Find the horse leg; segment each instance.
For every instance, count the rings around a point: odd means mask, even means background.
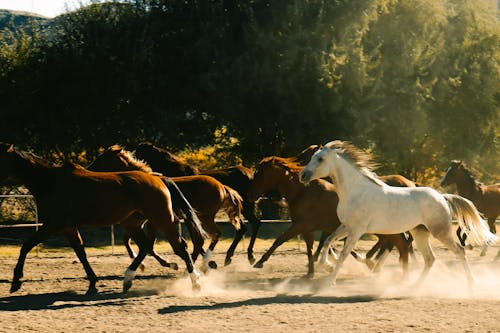
[[[374,269],[376,268],[376,263],[371,259],[376,252],[379,251],[377,255],[376,259],[380,259],[381,255],[385,252],[385,247],[386,241],[384,241],[384,239],[377,235],[378,239],[378,240],[374,246],[366,253],[364,257],[359,255],[354,251],[350,252],[356,260],[363,263],[367,265],[370,270],[375,271]],[[378,260],[377,263],[379,262]]]
[[[322,232],[320,237],[318,245],[314,254],[314,261],[318,261],[319,255],[320,257],[321,250],[325,241],[327,238],[331,233],[323,232]]]
[[[149,239],[145,234],[141,232],[142,233],[134,233],[134,240],[139,247],[139,252],[127,269],[124,274],[123,287],[123,292],[125,293],[132,287],[132,282],[135,277],[137,269],[141,264],[144,259],[148,253],[148,252],[152,251],[153,245],[154,242]]]
[[[395,237],[394,240],[393,244],[395,245],[398,250],[400,257],[399,256],[399,261],[402,267],[403,271],[403,279],[407,279],[409,272],[409,248],[410,242],[409,244],[404,234],[399,234],[399,237]]]
[[[385,238],[382,245],[381,246],[380,251],[377,253],[376,258],[377,261],[373,268],[372,272],[376,273],[380,272],[380,271],[384,264],[387,258],[392,250],[394,246],[394,245],[390,240],[389,238]]]
[[[494,234],[496,234],[496,228],[495,221],[496,223],[496,218],[490,218],[492,217],[488,218],[488,224],[490,232],[491,232]],[[480,254],[480,256],[485,256],[487,252],[488,246],[489,245],[484,245]]]
[[[422,253],[424,260],[424,268],[418,280],[417,281],[417,285],[421,284],[425,279],[429,272],[431,267],[432,267],[435,260],[435,256],[431,247],[429,243],[429,232],[426,228],[422,226],[418,226],[410,231],[415,241],[418,250]]]
[[[451,231],[449,234],[445,233],[441,233],[435,236],[438,240],[456,255],[462,262],[468,282],[470,288],[474,284],[474,280],[463,246],[458,245],[453,239]]]
[[[199,277],[200,275],[198,271],[194,269],[194,262],[191,255],[188,253],[186,241],[181,236],[172,216],[161,216],[157,218],[149,218],[150,226],[156,231],[161,231],[171,246],[175,254],[182,258],[186,265],[187,270],[190,276],[193,290],[200,290]],[[196,237],[198,245],[193,238],[193,243],[195,246],[195,250],[201,248],[204,240],[200,237]],[[198,239],[198,238],[201,238],[201,247]],[[194,233],[195,236],[198,233]]]
[[[91,295],[97,293],[96,282],[97,284],[97,277],[95,273],[91,267],[87,259],[86,253],[83,245],[83,241],[79,232],[75,226],[71,228],[67,228],[63,230],[64,235],[70,244],[81,263],[86,273],[87,277],[89,281],[89,286],[86,295]]]
[[[194,264],[192,259],[187,250],[187,244],[185,240],[178,235],[173,234],[166,236],[173,249],[175,254],[182,258],[186,265],[187,270],[190,276],[193,290],[200,290],[199,277],[200,275],[198,271],[194,269]]]
[[[254,264],[253,268],[262,268],[265,261],[266,262],[275,250],[282,244],[292,238],[304,232],[304,225],[299,223],[292,223],[291,227],[281,235],[274,241],[272,245],[260,259],[257,263]]]
[[[243,203],[243,209],[242,213],[244,217],[248,220],[251,226],[252,230],[251,238],[248,246],[247,253],[248,260],[250,264],[254,264],[255,260],[253,253],[254,244],[259,230],[262,224],[262,222],[256,217],[255,212],[255,207],[254,203],[249,202],[245,200]]]
[[[323,245],[321,253],[319,258],[318,265],[321,266],[327,266],[332,267],[332,266],[328,260],[328,256],[331,246],[331,245],[335,240],[343,238],[348,235],[348,230],[346,226],[344,224],[340,224],[335,231],[328,236]]]
[[[496,260],[500,259],[500,250],[499,250],[496,255],[494,259],[492,260],[494,261],[498,261]]]
[[[48,237],[54,231],[49,230],[45,223],[44,225],[29,238],[24,242],[21,248],[19,257],[16,265],[14,271],[13,280],[11,285],[10,292],[12,293],[20,289],[22,282],[20,279],[23,277],[23,269],[27,254],[31,251],[31,249],[40,243]]]
[[[354,230],[350,229],[342,250],[339,256],[339,258],[330,276],[331,283],[334,285],[336,282],[337,276],[345,260],[350,253],[354,248],[357,242],[361,237],[364,233],[364,230]]]
[[[417,262],[418,261],[415,254],[413,246],[413,238],[411,234],[412,233],[406,232],[404,234],[405,238],[404,236],[408,249],[409,253],[411,256],[413,261]]]
[[[156,239],[156,237],[153,230],[152,229],[148,227],[148,223],[144,223],[142,228],[137,232],[142,232],[146,236],[146,240],[148,243],[146,246],[146,248],[150,249],[148,253],[150,255],[154,257],[161,266],[170,268],[174,270],[178,270],[178,265],[174,262],[170,263],[162,257],[155,251],[154,246]],[[138,268],[143,267],[145,266],[141,263]]]
[[[201,270],[205,273],[207,272],[209,268],[216,269],[217,267],[217,263],[216,265],[215,261],[210,260],[214,249],[219,240],[220,236],[220,231],[219,231],[215,233],[214,233],[210,244],[208,249],[205,253],[202,258],[202,263]]]
[[[236,230],[235,238],[234,239],[227,252],[224,265],[226,266],[230,264],[231,263],[231,259],[234,254],[236,248],[243,236],[246,232],[247,231],[247,227],[246,223],[241,223],[241,226],[239,230]]]
[[[130,242],[131,238],[132,238],[131,233],[129,230],[124,228],[122,240],[128,254],[131,259],[135,259],[137,256],[137,255],[133,249]],[[145,265],[141,263],[139,267],[140,270],[143,271],[145,270]]]
[[[314,242],[314,231],[309,231],[311,232],[307,232],[303,233],[303,238],[306,244],[306,248],[308,259],[308,270],[307,277],[309,278],[313,278],[314,276],[314,261],[315,263],[314,256],[312,250]]]

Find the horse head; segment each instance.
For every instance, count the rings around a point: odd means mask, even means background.
[[[460,160],[452,160],[450,165],[447,170],[440,182],[441,186],[447,186],[456,183],[459,170],[464,168],[463,162]]]

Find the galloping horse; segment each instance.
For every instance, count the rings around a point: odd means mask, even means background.
[[[190,203],[195,209],[203,227],[212,239],[212,240],[206,253],[203,249],[203,240],[198,238],[193,238],[194,249],[192,257],[194,262],[200,252],[203,256],[204,264],[204,269],[208,264],[212,267],[216,267],[215,262],[209,262],[212,253],[220,237],[221,233],[215,222],[215,216],[218,211],[222,209],[226,212],[232,224],[236,231],[235,237],[226,255],[225,264],[229,264],[236,248],[246,230],[246,226],[241,219],[242,199],[236,191],[211,177],[203,175],[198,175],[194,176],[174,177],[171,178],[163,177],[164,179],[173,181],[175,187],[179,187],[181,191],[187,198]],[[140,170],[149,173],[153,173],[148,164],[136,158],[133,153],[126,150],[119,146],[115,145],[110,147],[101,154],[96,159],[89,167],[89,169],[104,171],[121,171]],[[130,233],[124,233],[123,241],[131,258],[136,257],[130,246]],[[153,250],[151,254],[163,265],[166,261],[157,254]]]
[[[403,267],[407,267],[408,264],[407,255],[405,248],[414,256],[412,244],[413,239],[411,233],[407,239],[407,237],[404,232],[398,235],[385,235],[377,234],[378,241],[366,254],[364,261],[375,270],[373,271],[378,271],[382,266],[387,255],[395,246],[399,249]],[[390,186],[401,187],[413,187],[418,186],[414,182],[400,175],[385,175],[378,178]],[[309,162],[313,154],[322,147],[319,145],[311,145],[299,153],[296,158],[299,164],[303,166]],[[315,259],[317,260],[324,242],[329,235],[325,233],[322,233],[318,246],[314,255]],[[376,253],[377,264],[372,263],[371,259]],[[331,177],[325,177],[324,180],[330,181]]]
[[[281,244],[302,233],[307,248],[308,264],[308,276],[312,277],[314,273],[314,257],[312,253],[314,238],[314,231],[320,230],[329,235],[338,228],[341,224],[336,213],[338,198],[335,186],[331,183],[322,179],[312,182],[308,187],[300,182],[298,176],[302,167],[295,162],[293,158],[284,158],[273,156],[262,159],[257,168],[249,192],[249,199],[254,200],[272,190],[277,190],[286,198],[291,215],[292,223],[289,229],[277,238],[271,247],[253,267],[261,268],[271,255]],[[402,259],[404,274],[408,272],[408,245],[404,242],[396,241]],[[353,251],[354,258],[360,260],[360,256]],[[395,238],[400,235],[390,235]]]
[[[49,236],[62,230],[85,269],[89,283],[87,294],[95,293],[97,278],[87,259],[82,240],[77,227],[82,226],[106,226],[122,222],[134,213],[138,213],[148,219],[150,227],[157,232],[162,232],[168,240],[177,255],[184,260],[192,281],[193,288],[199,289],[199,273],[194,269],[192,260],[187,251],[186,243],[179,234],[175,226],[170,194],[163,180],[159,177],[138,171],[122,172],[92,172],[75,164],[52,165],[37,156],[20,150],[9,144],[1,143],[0,148],[0,180],[14,178],[27,187],[36,199],[39,217],[43,224],[22,246],[11,286],[11,292],[17,291],[22,285],[23,270],[26,257],[30,250]],[[126,271],[124,279],[124,292],[130,288],[135,272],[152,245],[146,237],[136,237],[141,251]],[[192,228],[201,238],[208,237],[198,220],[194,218]]]
[[[472,201],[478,210],[480,212],[487,218],[490,231],[496,234],[496,228],[495,223],[496,219],[500,214],[500,184],[485,185],[476,180],[472,173],[462,161],[453,160],[446,172],[441,181],[441,185],[444,186],[456,184],[457,188],[458,194]],[[463,246],[465,242],[466,237],[460,235],[461,233],[461,229],[457,229],[457,234]],[[486,254],[484,249],[482,255]]]
[[[339,198],[337,212],[342,224],[325,242],[320,261],[325,264],[328,249],[332,241],[347,236],[345,244],[331,275],[331,281],[335,283],[338,273],[349,253],[364,233],[374,233],[393,234],[410,230],[419,249],[423,254],[425,266],[419,279],[419,283],[424,280],[433,264],[435,258],[429,243],[429,233],[438,239],[462,261],[469,285],[473,284],[473,277],[463,248],[453,240],[452,223],[452,215],[456,216],[459,223],[473,241],[480,244],[490,244],[496,241],[496,236],[490,232],[474,206],[470,201],[457,195],[441,194],[431,188],[423,187],[405,188],[388,186],[377,178],[371,170],[370,156],[348,142],[331,141],[313,155],[310,161],[300,173],[301,182],[308,183],[315,179],[328,176],[334,178]]]
[[[247,195],[251,180],[253,179],[253,172],[248,168],[242,165],[234,166],[222,169],[210,170],[201,170],[182,161],[178,157],[166,150],[155,146],[150,143],[141,143],[137,148],[135,152],[136,157],[148,163],[154,171],[159,172],[167,176],[173,176],[196,175],[201,174],[213,177],[228,186],[237,191],[243,199],[242,214],[249,222],[252,227],[252,233],[248,248],[247,255],[250,263],[254,263],[253,247],[260,227],[262,223],[259,218],[255,215],[255,203],[247,199]]]

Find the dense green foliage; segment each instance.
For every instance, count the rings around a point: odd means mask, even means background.
[[[2,102],[1,138],[44,153],[54,149],[64,152],[87,150],[92,155],[98,148],[117,143],[131,146],[144,139],[177,149],[236,141],[214,136],[215,132],[238,139],[231,152],[252,164],[265,155],[293,155],[309,145],[339,138],[349,140],[374,152],[382,167],[380,173],[401,173],[417,180],[429,180],[444,169],[451,159],[461,158],[480,171],[485,182],[499,177],[500,169],[500,28],[495,0],[422,0],[408,1],[386,0],[352,1],[345,0],[213,1],[138,0],[134,2],[95,5],[55,18],[47,28],[5,39],[0,51],[0,98]]]

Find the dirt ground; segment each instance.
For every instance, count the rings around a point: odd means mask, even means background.
[[[499,247],[490,248],[486,257],[479,257],[479,248],[467,252],[477,282],[472,290],[468,288],[461,264],[446,250],[439,246],[434,248],[438,259],[426,282],[417,289],[413,284],[422,266],[422,257],[417,253],[417,262],[410,261],[412,272],[409,281],[403,281],[396,254],[391,253],[381,273],[373,274],[361,263],[348,259],[335,286],[329,285],[326,272],[320,270],[312,280],[304,278],[306,267],[305,247],[302,242],[292,241],[279,248],[262,269],[254,269],[247,262],[243,244],[239,247],[231,265],[211,272],[201,277],[202,291],[192,292],[189,277],[184,274],[184,264],[172,254],[167,245],[161,243],[158,251],[181,266],[178,272],[160,267],[151,257],[145,259],[146,271],[139,272],[129,293],[122,294],[122,278],[129,261],[122,247],[117,247],[112,255],[110,249],[88,249],[89,260],[100,279],[98,283],[99,294],[88,297],[84,295],[88,285],[82,267],[70,250],[41,250],[38,256],[33,252],[28,258],[25,268],[25,282],[19,292],[10,295],[9,289],[18,249],[0,247],[0,332],[268,332],[500,332],[500,262],[491,262]],[[225,241],[218,245],[214,258],[221,266],[229,243]],[[257,247],[259,257],[269,245],[271,241],[258,240]],[[374,241],[360,241],[358,248],[365,252]]]

